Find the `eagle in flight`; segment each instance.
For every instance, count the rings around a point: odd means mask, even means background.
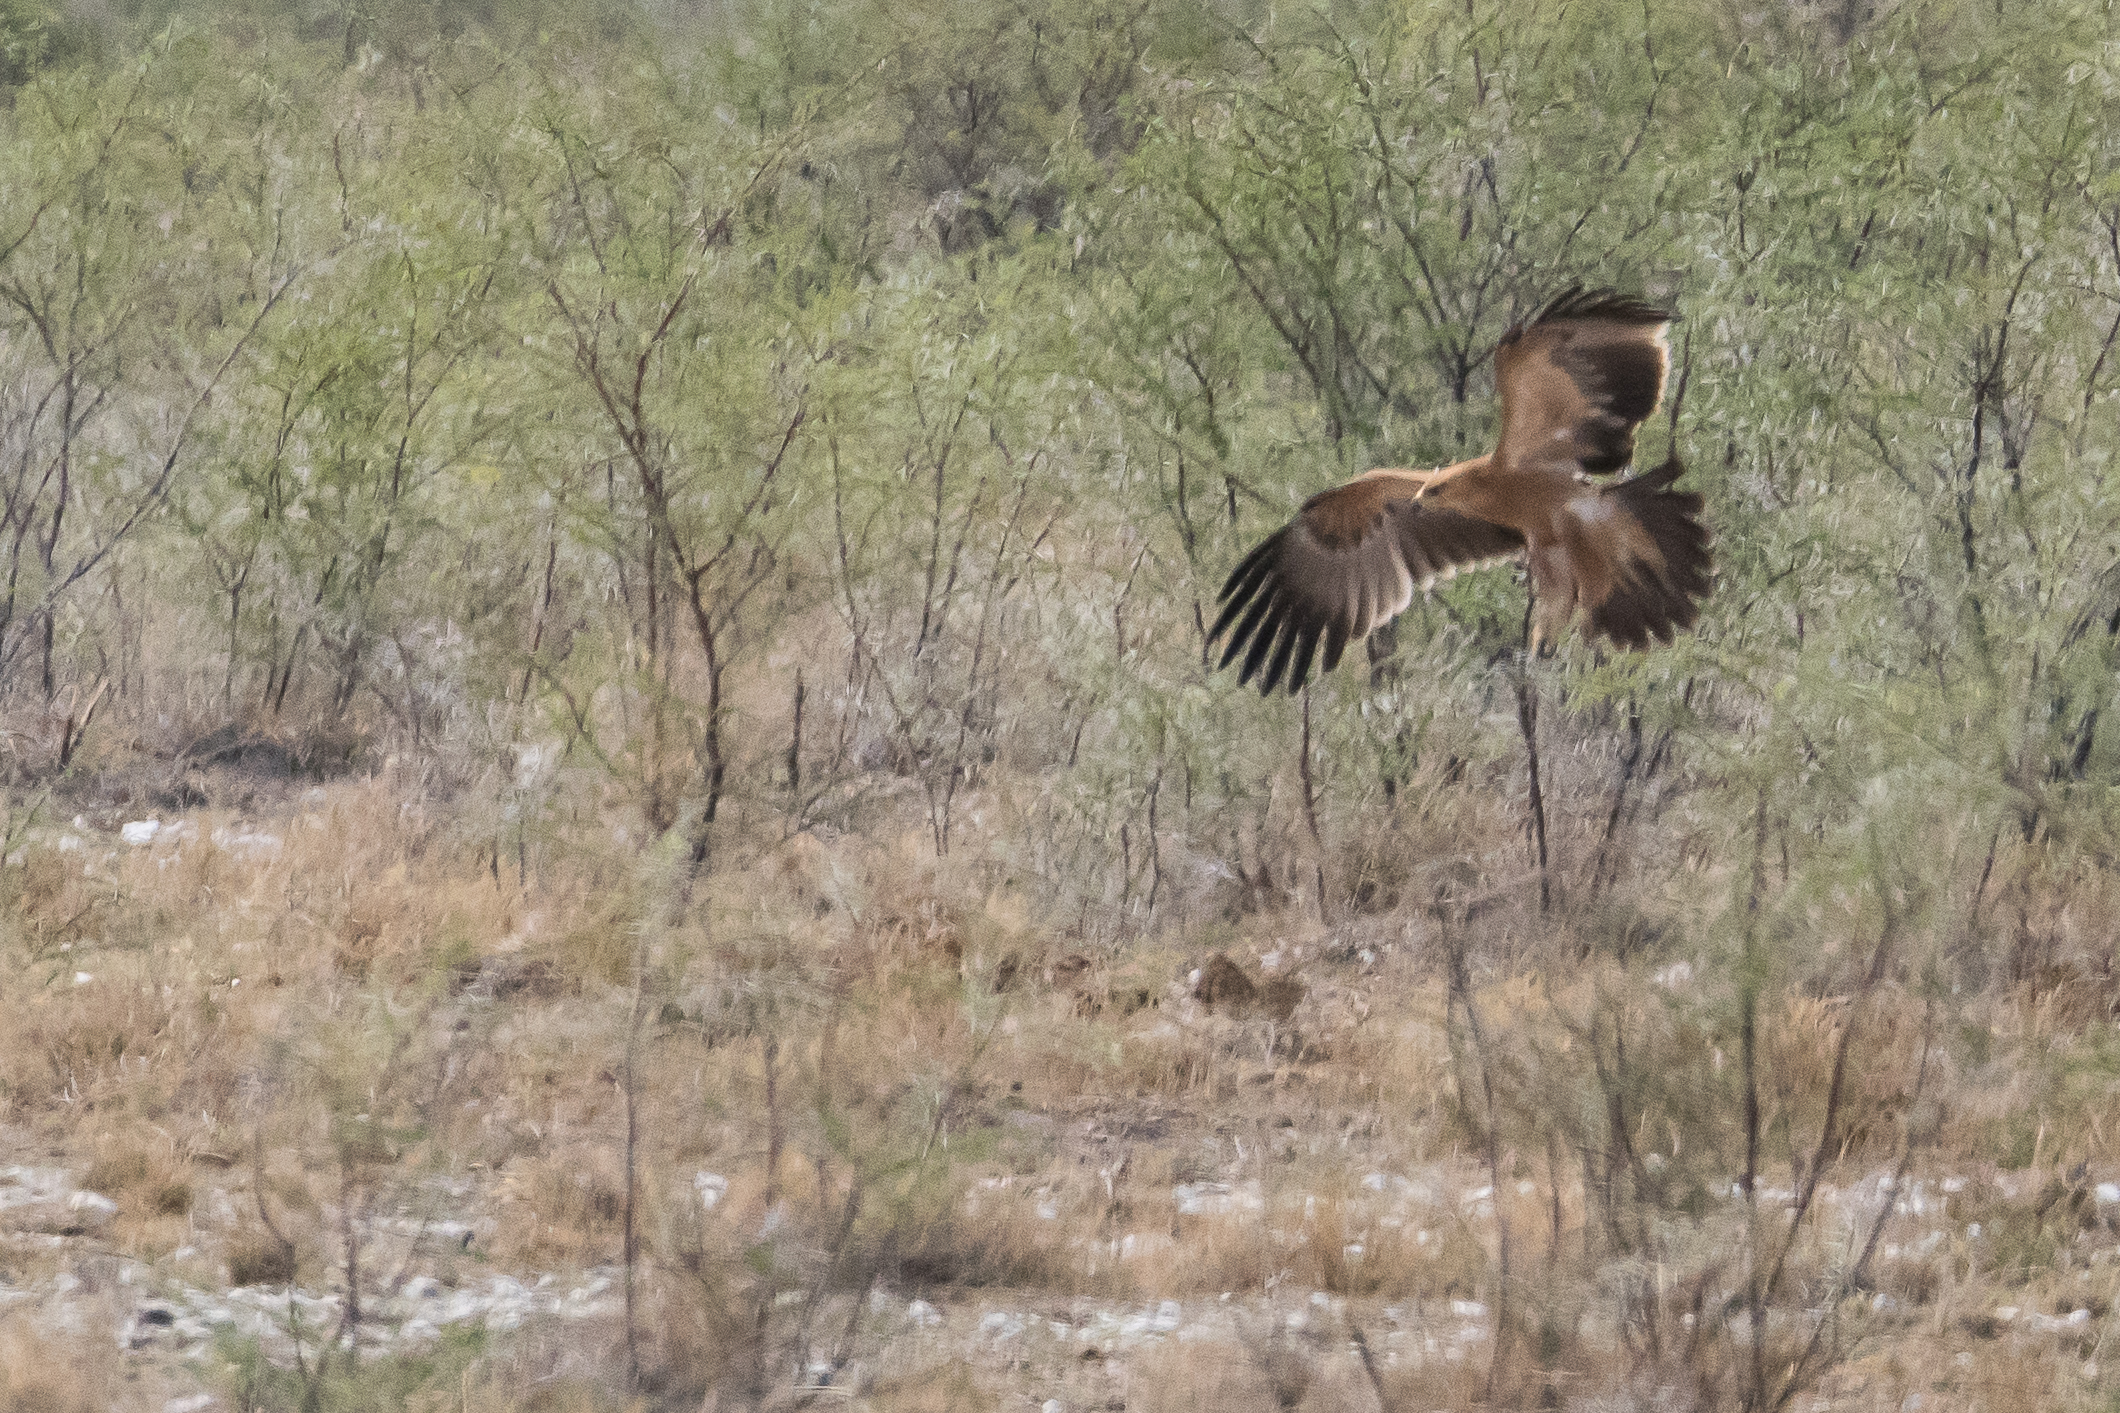
[[[1524,557],[1535,597],[1530,624],[1533,648],[1548,649],[1582,610],[1588,633],[1634,649],[1692,627],[1711,582],[1712,561],[1699,493],[1671,489],[1685,469],[1674,452],[1656,471],[1602,486],[1589,478],[1621,471],[1632,461],[1636,429],[1659,405],[1669,361],[1666,329],[1676,316],[1631,296],[1576,288],[1564,293],[1504,335],[1494,355],[1502,415],[1498,444],[1487,454],[1435,471],[1378,469],[1310,498],[1295,518],[1250,552],[1227,578],[1208,643],[1230,634],[1219,667],[1241,659],[1240,684],[1256,677],[1263,695],[1285,681],[1291,694],[1302,688],[1321,645],[1323,672],[1338,665],[1345,647],[1408,608],[1415,592],[1464,570]]]

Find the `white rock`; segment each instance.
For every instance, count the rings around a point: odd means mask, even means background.
[[[476,1292],[460,1290],[451,1295],[444,1303],[440,1311],[429,1317],[438,1326],[457,1323],[481,1314],[487,1304]]]
[[[120,837],[128,845],[139,846],[151,844],[162,830],[160,820],[150,819],[139,821],[128,822],[121,827]]]
[[[2120,1185],[2109,1181],[2098,1183],[2094,1189],[2095,1200],[2100,1205],[2111,1205],[2120,1202]]]
[[[1022,1334],[1026,1328],[1022,1320],[1006,1312],[994,1311],[983,1316],[978,1327],[980,1335],[997,1341],[1009,1339]]]
[[[1235,1205],[1230,1184],[1218,1182],[1201,1182],[1175,1185],[1171,1191],[1180,1215],[1220,1215],[1232,1211]]]
[[[536,786],[551,767],[557,763],[564,753],[563,745],[558,741],[528,743],[518,748],[515,773],[515,787],[520,790],[528,790]]]
[[[213,1395],[204,1392],[196,1394],[171,1398],[162,1405],[162,1413],[200,1413],[214,1404],[215,1400]]]
[[[267,832],[225,826],[212,831],[211,840],[220,850],[240,857],[257,859],[275,856],[280,850],[282,841],[278,835]]]
[[[916,1299],[907,1306],[906,1317],[909,1322],[918,1326],[929,1327],[940,1325],[944,1318],[939,1310],[924,1300]]]
[[[693,1185],[704,1210],[712,1212],[726,1195],[729,1185],[728,1179],[723,1175],[702,1171],[694,1175]]]
[[[119,1209],[119,1204],[105,1195],[87,1190],[80,1190],[71,1194],[67,1201],[67,1209],[83,1223],[89,1225],[101,1225],[115,1216]]]

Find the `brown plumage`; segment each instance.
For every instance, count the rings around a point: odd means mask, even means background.
[[[1656,471],[1601,487],[1588,478],[1622,470],[1633,457],[1636,429],[1659,405],[1669,359],[1664,333],[1674,314],[1624,295],[1576,290],[1564,294],[1504,335],[1494,355],[1503,421],[1497,446],[1486,455],[1436,471],[1376,470],[1311,498],[1297,517],[1247,555],[1226,580],[1210,644],[1229,631],[1220,666],[1242,659],[1240,683],[1257,677],[1261,693],[1301,688],[1321,647],[1323,671],[1336,667],[1346,646],[1410,606],[1414,592],[1463,570],[1521,557],[1528,561],[1535,595],[1533,646],[1549,647],[1582,610],[1588,633],[1634,649],[1693,626],[1711,582],[1712,561],[1698,493],[1670,489],[1684,469],[1675,453]]]

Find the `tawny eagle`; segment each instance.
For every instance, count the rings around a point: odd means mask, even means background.
[[[1659,406],[1669,362],[1665,332],[1676,315],[1631,296],[1577,288],[1561,295],[1505,334],[1494,354],[1502,424],[1496,447],[1485,455],[1435,471],[1377,469],[1311,498],[1294,519],[1250,552],[1228,577],[1209,643],[1230,632],[1219,666],[1243,659],[1239,678],[1270,694],[1284,679],[1291,694],[1303,686],[1320,645],[1324,672],[1337,666],[1345,647],[1410,606],[1414,593],[1462,570],[1523,557],[1528,563],[1534,596],[1530,635],[1535,648],[1549,647],[1583,611],[1587,633],[1635,649],[1693,626],[1711,582],[1712,561],[1699,493],[1671,489],[1684,469],[1675,452],[1656,470],[1610,485],[1590,480],[1630,465],[1637,427]]]

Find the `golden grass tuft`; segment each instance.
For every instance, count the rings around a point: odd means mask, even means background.
[[[998,1405],[990,1381],[961,1358],[933,1367],[877,1379],[867,1401],[877,1413],[982,1413]]]
[[[121,1358],[112,1340],[88,1335],[64,1335],[32,1327],[25,1316],[0,1317],[0,1413],[108,1413],[128,1405],[139,1406],[146,1400],[121,1400]]]

